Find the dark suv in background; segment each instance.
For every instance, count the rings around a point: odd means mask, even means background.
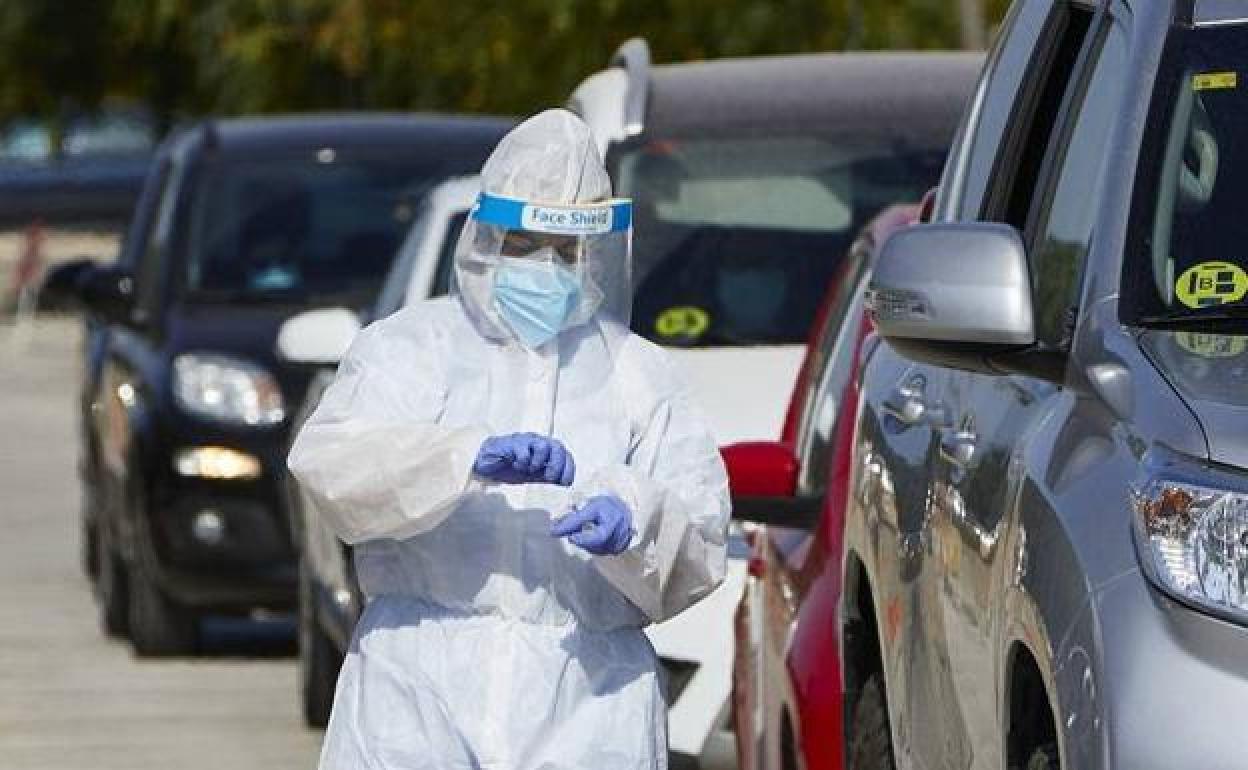
[[[854,753],[854,768],[1228,768],[1245,766],[1242,725],[1248,690],[1248,261],[1243,201],[1248,197],[1248,6],[1223,0],[1018,0],[1009,13],[947,165],[933,223],[905,229],[886,242],[871,280],[868,305],[882,339],[865,361],[846,520],[841,633],[850,744],[877,749]]]
[[[104,267],[69,265],[49,279],[52,286],[74,280],[90,316],[82,405],[83,528],[87,570],[94,576],[105,626],[111,633],[128,633],[139,654],[185,653],[195,649],[199,614],[290,606],[295,598],[295,566],[284,507],[284,459],[291,416],[298,410],[314,370],[277,357],[274,340],[285,319],[314,307],[362,307],[375,298],[422,192],[437,180],[478,169],[510,123],[493,119],[387,116],[309,117],[212,121],[181,132],[161,145],[117,264]]]

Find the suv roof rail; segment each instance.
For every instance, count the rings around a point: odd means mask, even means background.
[[[609,66],[624,68],[628,79],[628,87],[625,98],[624,111],[624,130],[627,136],[635,136],[643,132],[651,66],[651,54],[649,45],[644,38],[636,37],[623,42],[611,58]]]

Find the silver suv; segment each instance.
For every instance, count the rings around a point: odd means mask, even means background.
[[[1017,0],[1002,28],[947,164],[933,222],[901,231],[884,246],[868,291],[868,306],[882,342],[867,353],[845,535],[844,653],[849,732],[856,742],[892,748],[858,767],[949,768],[1227,768],[1248,766],[1241,730],[1248,696],[1248,215],[1248,80],[1248,3],[1226,0]]]

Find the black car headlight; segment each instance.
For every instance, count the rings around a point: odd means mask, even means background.
[[[229,355],[193,353],[179,355],[174,360],[173,392],[178,406],[185,411],[196,416],[227,423],[255,426],[266,426],[280,423],[285,417],[285,407],[281,392],[273,376],[259,365]]]
[[[1248,624],[1248,477],[1168,453],[1161,457],[1151,453],[1144,474],[1132,490],[1138,548],[1144,570],[1158,587],[1180,600],[1220,616]]]

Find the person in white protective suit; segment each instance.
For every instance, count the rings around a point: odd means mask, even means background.
[[[525,121],[502,140],[481,171],[483,191],[456,246],[454,296],[413,305],[362,330],[341,365],[336,379],[293,443],[288,465],[323,514],[354,551],[359,582],[368,600],[340,675],[320,763],[321,769],[468,768],[605,770],[667,767],[666,710],[654,652],[641,628],[675,615],[712,591],[724,576],[729,500],[726,476],[716,445],[687,388],[662,349],[629,332],[631,205],[611,198],[611,185],[586,124],[568,111],[551,109]]]

